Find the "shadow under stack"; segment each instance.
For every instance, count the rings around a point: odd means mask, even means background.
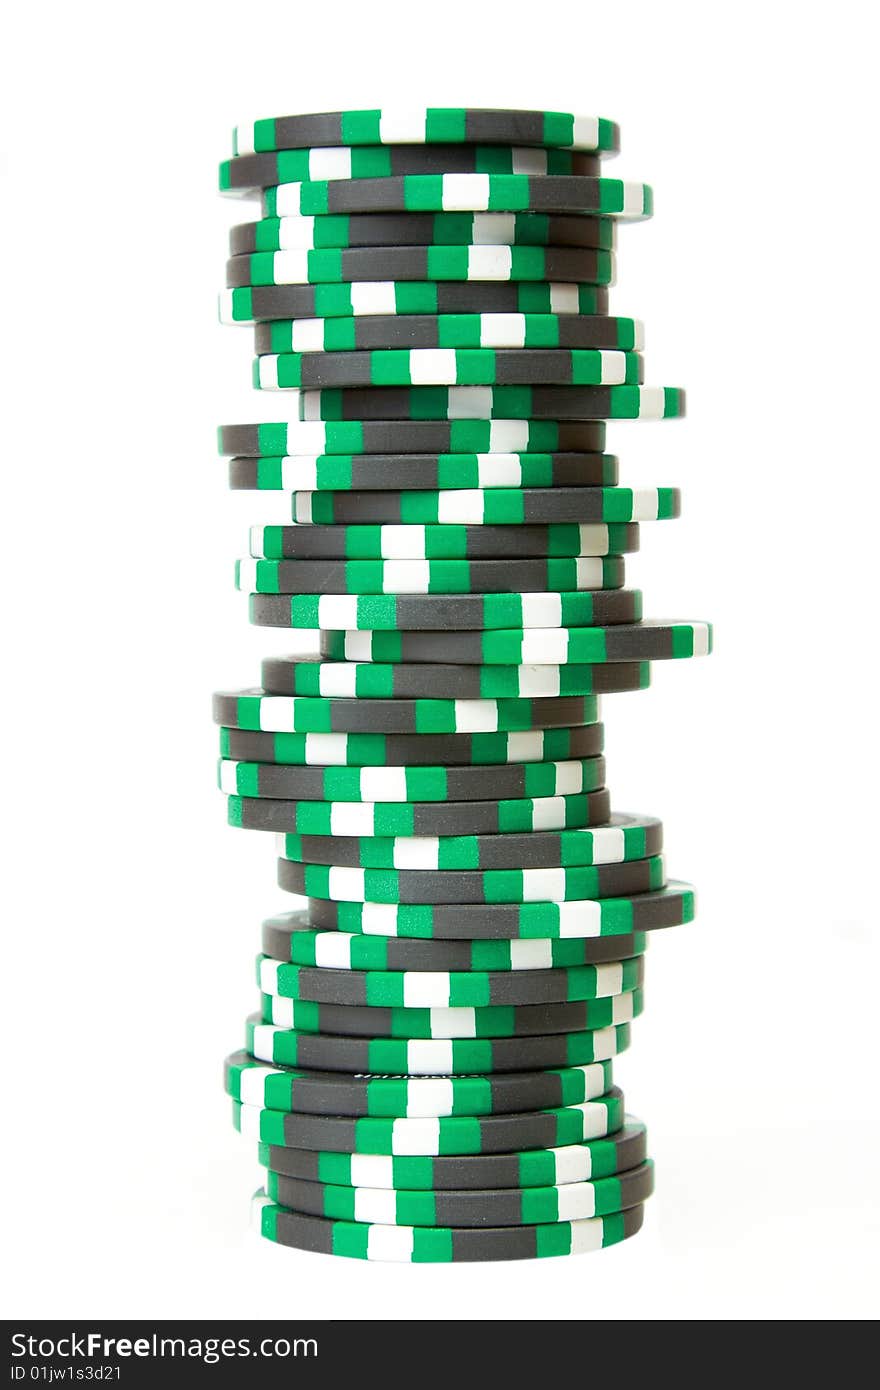
[[[553,112],[433,109],[296,115],[237,128],[233,157],[220,167],[222,192],[260,200],[261,220],[233,228],[221,317],[255,326],[254,386],[281,393],[283,421],[220,428],[232,488],[285,494],[285,524],[256,526],[236,573],[255,624],[288,630],[309,654],[266,659],[260,687],[214,697],[230,823],[278,834],[278,882],[297,905],[264,923],[256,973],[261,1000],[224,1072],[236,1127],[257,1145],[266,1185],[254,1198],[255,1228],[280,1245],[374,1260],[437,1262],[521,1259],[596,1250],[637,1233],[654,1180],[643,1123],[627,1114],[613,1071],[641,1008],[648,934],[693,919],[693,890],[664,876],[661,823],[651,815],[611,814],[598,697],[647,687],[651,661],[708,653],[707,624],[643,620],[641,593],[625,587],[625,555],[639,547],[640,523],[678,515],[677,489],[620,487],[617,458],[605,451],[607,421],[682,416],[682,391],[643,385],[642,325],[607,313],[618,221],[651,215],[651,189],[604,176],[602,161],[619,147],[614,123]]]

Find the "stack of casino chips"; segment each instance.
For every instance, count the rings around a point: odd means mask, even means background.
[[[650,932],[693,918],[691,888],[665,879],[658,819],[610,810],[598,697],[647,686],[650,661],[708,652],[706,624],[643,621],[641,594],[625,587],[625,555],[639,546],[640,523],[678,515],[676,489],[620,487],[617,457],[605,451],[606,420],[681,416],[682,391],[643,386],[641,324],[608,314],[617,221],[650,215],[651,190],[601,173],[619,138],[612,122],[547,112],[432,109],[296,115],[238,128],[221,190],[260,200],[261,220],[233,228],[221,317],[255,327],[254,385],[277,392],[283,421],[220,428],[232,488],[287,494],[286,523],[257,526],[236,575],[255,624],[311,634],[316,655],[267,658],[260,688],[215,696],[214,715],[221,728],[220,781],[232,824],[278,834],[278,882],[296,906],[264,923],[257,972],[261,1003],[224,1072],[238,1130],[257,1143],[266,1183],[254,1199],[255,1226],[269,1240],[313,1251],[407,1262],[512,1259],[594,1250],[638,1231],[654,1178],[643,1124],[628,1115],[613,1071],[643,1004],[644,956]]]

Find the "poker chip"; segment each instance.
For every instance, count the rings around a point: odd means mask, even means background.
[[[233,255],[275,250],[389,246],[474,245],[578,246],[609,250],[615,248],[615,224],[610,219],[580,215],[551,217],[540,213],[466,213],[386,214],[382,213],[309,217],[299,215],[268,218],[235,226],[229,232],[229,251]]]
[[[591,700],[582,708],[587,720],[578,727],[531,728],[465,733],[422,733],[384,734],[373,732],[348,734],[269,732],[230,728],[220,729],[220,751],[223,758],[289,766],[367,768],[446,764],[456,767],[501,767],[512,762],[534,763],[596,756],[602,750],[603,726],[598,721],[598,700]]]
[[[319,180],[345,180],[379,178],[415,174],[469,173],[539,175],[597,175],[600,166],[596,154],[573,150],[479,143],[393,144],[384,142],[380,145],[349,145],[285,148],[255,152],[241,152],[220,164],[219,187],[222,193],[238,193],[259,190],[268,186]]]
[[[621,1091],[613,1086],[605,1095],[574,1105],[521,1113],[466,1116],[388,1118],[301,1114],[233,1101],[233,1124],[247,1139],[298,1148],[370,1154],[411,1154],[428,1156],[438,1154],[511,1153],[525,1148],[554,1147],[578,1143],[615,1132],[623,1125],[624,1099]]]
[[[374,281],[425,281],[466,283],[470,281],[535,281],[611,285],[615,272],[614,252],[587,248],[482,246],[476,247],[362,247],[342,249],[268,251],[230,257],[226,264],[226,287],[231,288],[295,284],[351,284]]]
[[[337,354],[368,351],[408,350],[412,352],[474,350],[603,350],[640,351],[644,345],[644,332],[640,321],[603,316],[526,313],[461,313],[442,315],[378,315],[344,318],[279,320],[257,323],[253,331],[256,354]],[[502,367],[506,358],[494,360]]]
[[[710,624],[646,621],[634,623],[619,622],[613,626],[499,628],[483,631],[364,631],[321,633],[321,655],[353,661],[443,662],[473,664],[499,664],[505,666],[580,663],[586,664],[625,661],[683,659],[708,654],[712,648],[712,630]],[[628,591],[616,591],[608,597],[624,597]],[[551,601],[558,596],[546,595]]]
[[[601,1248],[636,1235],[655,1184],[644,1124],[628,1116],[613,1074],[644,1007],[645,954],[652,934],[694,920],[694,889],[666,876],[660,820],[614,807],[598,698],[648,688],[652,663],[710,653],[710,624],[645,617],[641,590],[626,586],[626,556],[639,549],[642,524],[679,517],[680,491],[664,482],[636,488],[606,447],[607,421],[681,418],[685,392],[649,383],[642,322],[610,312],[618,255],[616,223],[652,216],[651,187],[606,176],[620,136],[612,121],[560,112],[465,108],[371,109],[277,116],[237,127],[218,176],[221,193],[257,200],[257,216],[231,229],[219,318],[253,333],[252,387],[281,394],[281,420],[221,425],[217,444],[233,491],[288,494],[274,520],[258,517],[233,573],[253,625],[291,631],[291,654],[266,657],[258,686],[217,692],[218,780],[230,826],[276,834],[277,885],[298,902],[262,922],[255,977],[260,999],[223,1071],[235,1128],[256,1145],[266,1184],[253,1200],[253,1225],[262,1237],[297,1250],[412,1263],[538,1258]],[[151,777],[170,790],[177,774],[162,761]]]
[[[221,322],[229,325],[278,320],[399,315],[513,314],[600,315],[609,312],[608,288],[585,282],[551,281],[474,282],[386,280],[236,287],[223,289],[218,298],[218,315]]]
[[[626,1050],[630,1043],[630,1029],[628,1023],[582,1032],[507,1039],[364,1039],[284,1030],[261,1022],[258,1016],[248,1021],[245,1042],[248,1056],[273,1063],[329,1071],[406,1073],[429,1076],[469,1073],[491,1074],[579,1066],[611,1059]]]
[[[597,1030],[629,1023],[643,1011],[643,991],[639,988],[604,998],[535,1005],[433,1007],[360,1005],[343,1005],[302,1000],[271,994],[261,995],[261,1022],[283,1030],[320,1035],[338,1035],[371,1038],[377,1035],[396,1039],[443,1040],[483,1038],[526,1038]]]
[[[642,1228],[644,1209],[642,1204],[609,1216],[544,1224],[500,1227],[464,1228],[416,1227],[339,1221],[306,1215],[276,1204],[261,1188],[252,1200],[252,1226],[259,1235],[276,1243],[307,1251],[382,1262],[435,1263],[472,1262],[552,1257],[598,1250],[623,1242]]]
[[[439,1118],[447,1116],[478,1116],[520,1112],[526,1109],[579,1104],[603,1095],[612,1083],[611,1060],[576,1067],[505,1073],[494,1076],[370,1076],[269,1066],[242,1050],[228,1056],[224,1065],[226,1093],[245,1104],[296,1113],[336,1116],[369,1116],[395,1118]]]
[[[260,1165],[277,1175],[334,1185],[402,1190],[461,1191],[547,1187],[599,1180],[641,1166],[647,1158],[647,1134],[645,1126],[628,1115],[622,1128],[610,1136],[552,1150],[528,1150],[507,1155],[420,1157],[365,1155],[318,1152],[264,1144],[258,1145],[257,1158]]]
[[[252,456],[302,453],[335,455],[397,453],[504,453],[524,451],[603,451],[606,429],[604,421],[503,420],[479,419],[405,421],[405,420],[325,422],[287,421],[258,424],[221,425],[218,430],[218,446],[220,454]]]
[[[453,1226],[480,1228],[490,1225],[514,1227],[604,1217],[642,1204],[653,1192],[654,1169],[650,1160],[637,1167],[612,1177],[545,1188],[451,1191],[436,1192],[332,1185],[267,1172],[266,1193],[281,1205],[311,1215],[352,1222],[419,1227]]]
[[[365,932],[344,932],[337,928],[317,931],[312,925],[313,917],[306,911],[292,911],[264,920],[261,937],[263,953],[279,960],[303,964],[326,964],[347,969],[404,970],[540,969],[601,962],[643,953],[647,941],[644,931],[623,936],[542,938],[525,941],[513,939],[478,943],[402,939]],[[381,1066],[372,1070],[413,1070],[407,1067]],[[482,1070],[470,1067],[453,1069]]]
[[[349,865],[355,850],[341,847],[339,838],[364,832],[378,836],[458,837],[508,835],[514,831],[578,829],[609,819],[609,797],[603,786],[594,791],[553,797],[433,802],[333,802],[228,796],[227,813],[230,826],[306,836],[308,841],[301,851],[320,856],[335,846],[334,858]],[[604,761],[598,758],[597,765],[584,773],[584,780],[604,780]]]
[[[264,215],[275,216],[362,212],[482,211],[565,213],[587,213],[627,220],[640,220],[652,216],[653,196],[650,187],[642,183],[600,177],[481,172],[477,171],[352,178],[344,180],[275,181],[275,186],[262,185]],[[221,167],[221,183],[228,177]]]
[[[615,557],[639,548],[640,528],[631,521],[518,525],[515,531],[508,529],[515,519],[510,509],[520,498],[504,497],[506,522],[497,526],[488,522],[474,525],[453,521],[449,515],[437,515],[444,505],[439,498],[428,498],[427,506],[433,518],[430,523],[406,521],[401,524],[293,525],[252,527],[250,533],[250,556],[265,559],[380,559],[388,561],[453,559],[486,560],[500,557],[508,561],[525,556],[553,558]],[[603,581],[612,579],[619,567],[614,563],[599,570]],[[369,495],[361,492],[357,498],[365,508],[369,505]],[[457,511],[466,503],[460,496],[450,507]],[[605,582],[594,587],[620,587]],[[580,488],[588,495],[595,490]]]
[[[605,119],[558,112],[506,109],[440,108],[377,108],[290,116],[260,120],[236,127],[233,133],[233,153],[237,156],[244,153],[325,146],[404,144],[510,144],[613,153],[620,147],[618,125]]]
[[[353,971],[327,967],[306,967],[261,956],[257,957],[257,983],[262,993],[312,1002],[366,1006],[442,1008],[561,1003],[605,998],[638,989],[644,982],[643,956],[602,964],[534,971],[406,972]]]
[[[518,941],[525,939],[614,937],[685,924],[695,919],[695,895],[691,885],[671,880],[660,890],[573,902],[550,901],[453,905],[361,903],[310,898],[308,919],[315,928],[419,939],[491,941],[489,969],[508,968]],[[504,953],[501,963],[495,964],[499,949]]]
[[[650,681],[649,662],[621,662],[598,665],[471,666],[436,663],[361,663],[338,660],[327,662],[314,658],[280,658],[263,663],[262,677],[265,690],[275,693],[318,696],[343,695],[365,698],[425,698],[441,695],[457,698],[519,698],[611,693],[646,688]]]
[[[382,455],[239,457],[231,459],[228,466],[229,487],[234,490],[279,491],[419,491],[456,490],[480,488],[608,487],[618,483],[617,459],[610,454],[569,452],[550,454],[516,454]]]

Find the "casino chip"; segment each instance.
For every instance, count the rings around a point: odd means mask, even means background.
[[[288,494],[275,519],[257,518],[234,572],[253,624],[290,631],[291,654],[266,657],[259,686],[214,695],[220,757],[217,774],[230,825],[277,834],[277,884],[300,902],[262,922],[256,978],[259,1000],[224,1068],[235,1128],[256,1144],[266,1183],[253,1199],[253,1227],[266,1239],[303,1251],[418,1264],[536,1258],[602,1249],[638,1233],[655,1180],[644,1125],[627,1114],[613,1072],[644,1008],[645,955],[652,934],[694,920],[694,889],[666,876],[660,820],[616,811],[610,790],[599,698],[649,688],[652,662],[708,654],[713,640],[708,623],[652,619],[626,572],[645,525],[680,515],[676,486],[633,487],[606,446],[607,421],[682,417],[684,392],[646,384],[642,322],[609,312],[617,271],[617,222],[651,217],[651,188],[607,176],[605,160],[620,147],[614,122],[562,112],[467,108],[373,109],[283,115],[238,126],[218,177],[222,193],[255,200],[256,216],[231,229],[219,318],[254,334],[253,387],[285,394],[280,421],[221,425],[217,439],[232,490]],[[171,791],[177,769],[160,762],[152,778]]]

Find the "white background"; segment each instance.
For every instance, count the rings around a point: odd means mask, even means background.
[[[569,3],[540,7],[493,4],[157,4],[142,11],[95,3],[17,7],[3,46],[3,559],[4,1057],[3,1231],[9,1316],[673,1319],[854,1318],[876,1313],[877,1184],[876,903],[877,174],[876,57],[866,3]],[[255,683],[259,655],[286,649],[283,634],[250,629],[230,575],[250,523],[283,515],[283,498],[228,495],[213,436],[218,421],[283,418],[283,401],[249,391],[250,335],[215,324],[229,224],[256,216],[255,205],[220,201],[214,179],[239,118],[394,103],[562,108],[620,120],[624,151],[609,172],[654,184],[656,220],[623,229],[613,310],[647,320],[647,381],[689,388],[687,422],[609,427],[625,481],[681,484],[686,502],[680,522],[648,527],[627,575],[645,589],[648,614],[715,620],[718,648],[711,660],[658,667],[651,691],[604,702],[614,805],[663,816],[670,872],[698,884],[699,922],[651,943],[647,1013],[619,1070],[630,1108],[648,1122],[659,1185],[639,1240],[588,1259],[477,1267],[368,1266],[275,1248],[248,1232],[248,1196],[258,1180],[253,1151],[233,1134],[221,1082],[222,1056],[242,1043],[261,917],[282,908],[269,839],[228,830],[215,784],[211,689]]]

